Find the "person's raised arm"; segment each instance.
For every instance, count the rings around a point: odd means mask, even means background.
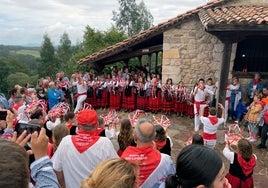
[[[41,129],[40,133],[34,132],[31,136],[31,147],[35,157],[35,161],[31,164],[30,169],[31,167],[31,172],[32,178],[36,181],[36,185],[34,186],[37,188],[49,187],[54,188],[59,188],[60,186],[58,182],[57,177],[54,171],[52,166],[52,162],[47,155],[48,139],[47,135],[46,137],[46,132],[44,128],[41,128]]]

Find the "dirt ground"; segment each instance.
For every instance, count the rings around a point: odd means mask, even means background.
[[[172,150],[172,156],[171,156],[174,162],[175,162],[177,156],[180,151],[185,145],[185,140],[192,135],[194,126],[193,122],[194,120],[189,117],[178,117],[174,115],[176,114],[173,114],[169,116],[171,123],[172,123],[168,130],[168,133],[170,137],[171,137],[174,144]],[[254,171],[254,180],[255,188],[261,188],[268,187],[268,149],[257,149],[255,145],[259,144],[259,139],[257,142],[253,143],[253,150],[257,157],[258,157],[257,164]],[[222,151],[224,147],[224,143],[217,143],[216,147],[216,151],[221,155],[226,167],[226,173],[228,172],[229,164],[228,162],[222,154]],[[119,116],[120,120],[124,118],[127,118],[128,114],[128,113],[123,112],[119,112]],[[116,148],[118,148],[116,139],[112,140]],[[152,117],[152,113],[148,113],[148,116]],[[103,112],[99,112],[100,114]],[[221,132],[220,130],[219,133]]]

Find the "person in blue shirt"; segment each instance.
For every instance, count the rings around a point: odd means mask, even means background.
[[[49,110],[54,106],[60,102],[61,97],[62,93],[61,95],[61,90],[57,89],[57,88],[54,82],[50,82],[49,84],[48,95],[48,108]]]
[[[261,93],[264,85],[262,79],[261,80],[261,75],[259,73],[255,73],[254,76],[253,80],[251,80],[249,84],[247,86],[247,94],[248,96],[251,100],[252,101],[255,94]]]

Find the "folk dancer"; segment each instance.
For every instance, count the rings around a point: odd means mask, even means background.
[[[204,79],[199,79],[198,84],[199,85],[195,87],[193,95],[194,95],[194,111],[195,115],[194,122],[194,131],[199,131],[200,123],[200,115],[201,109],[206,107],[206,96],[211,95],[209,94],[213,95],[214,93],[206,88],[204,83]]]

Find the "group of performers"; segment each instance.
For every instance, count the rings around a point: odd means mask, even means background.
[[[117,110],[123,109],[124,111],[129,112],[138,109],[146,111],[150,111],[153,113],[162,112],[166,114],[176,113],[179,116],[183,116],[187,115],[194,116],[193,105],[193,101],[191,101],[191,90],[188,90],[184,85],[183,81],[181,81],[176,85],[174,85],[171,78],[167,79],[163,85],[159,74],[152,74],[148,78],[144,72],[140,71],[131,74],[126,71],[119,70],[118,72],[109,74],[96,76],[97,75],[86,73],[84,74],[80,73],[76,73],[71,77],[69,85],[76,88],[73,91],[74,100],[76,101],[76,106],[81,104],[81,100],[92,105],[93,108],[107,108]],[[78,109],[79,107],[74,108]]]

